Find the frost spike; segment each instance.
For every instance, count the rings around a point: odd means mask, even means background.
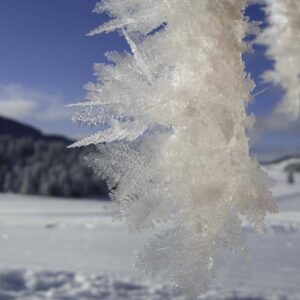
[[[87,36],[91,36],[103,33],[105,32],[108,33],[115,30],[120,29],[134,22],[131,20],[128,21],[124,22],[120,22],[112,21],[108,22],[105,24],[93,30],[87,34]]]
[[[72,148],[86,146],[93,144],[97,144],[105,142],[109,142],[107,143],[124,140],[128,142],[132,141],[136,139],[141,135],[142,135],[147,128],[146,126],[142,126],[137,123],[132,123],[129,125],[125,124],[121,124],[117,121],[115,121],[115,125],[112,127],[83,139],[69,146],[69,148]]]
[[[141,70],[146,76],[149,82],[151,82],[152,78],[151,73],[150,75],[149,69],[143,59],[142,56],[137,47],[133,41],[129,36],[125,30],[126,29],[122,28],[122,31],[125,38],[129,45],[136,60],[138,65],[140,66]]]

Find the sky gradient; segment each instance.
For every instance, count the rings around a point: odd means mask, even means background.
[[[1,38],[0,57],[0,114],[13,117],[35,125],[49,132],[59,132],[72,135],[78,135],[80,130],[70,122],[68,110],[64,108],[64,104],[75,103],[84,98],[84,93],[83,85],[94,79],[93,72],[93,63],[105,61],[104,53],[113,50],[122,51],[128,48],[126,43],[115,33],[100,36],[90,37],[85,36],[88,32],[107,19],[104,15],[100,16],[92,13],[96,0],[0,0],[0,34]]]

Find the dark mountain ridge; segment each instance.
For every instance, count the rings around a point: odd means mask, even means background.
[[[15,120],[10,119],[2,116],[0,116],[0,135],[6,135],[10,136],[14,138],[25,138],[25,137],[34,139],[35,140],[42,140],[52,142],[62,142],[68,144],[70,144],[74,142],[70,139],[66,137],[58,135],[50,135],[42,133],[41,131],[29,125],[24,124]]]
[[[85,162],[84,157],[94,150],[94,146],[69,149],[66,147],[74,141],[65,137],[57,135],[47,135],[35,128],[7,118],[0,117],[0,193],[15,193],[73,198],[96,199],[107,199],[108,192],[105,181],[98,177]]]

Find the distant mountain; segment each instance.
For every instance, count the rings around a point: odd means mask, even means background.
[[[35,195],[52,196],[72,198],[85,198],[108,199],[108,190],[105,181],[95,174],[92,169],[88,166],[83,158],[94,150],[94,146],[70,149],[66,147],[74,142],[66,137],[55,135],[47,135],[35,128],[7,118],[0,117],[0,193],[17,193]]]
[[[70,144],[74,142],[70,139],[66,137],[58,135],[48,135],[43,133],[39,130],[33,127],[5,117],[1,116],[0,117],[0,135],[6,135],[10,136],[14,138],[22,138],[27,137],[31,138],[35,140],[42,140],[52,142],[62,142],[68,144]]]
[[[260,164],[263,165],[270,165],[284,163],[284,162],[288,163],[288,162],[293,160],[294,161],[298,161],[299,164],[300,162],[300,154],[290,154],[292,155],[281,156],[276,159],[269,160],[265,161],[261,161]]]

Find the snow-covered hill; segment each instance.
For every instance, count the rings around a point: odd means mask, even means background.
[[[182,299],[179,295],[169,287],[167,278],[152,279],[136,272],[132,266],[135,254],[152,232],[140,234],[130,234],[124,226],[111,221],[110,202],[56,200],[48,198],[29,197],[1,194],[0,199],[0,299],[88,299]],[[284,161],[276,164],[263,167],[276,181],[273,191],[277,199],[280,210],[280,214],[268,216],[266,222],[268,231],[265,236],[260,237],[253,233],[246,227],[247,237],[248,257],[239,257],[227,254],[225,261],[226,265],[220,272],[210,291],[202,299],[300,299],[300,179],[296,176],[294,185],[287,185],[287,175],[284,170],[289,161]]]

